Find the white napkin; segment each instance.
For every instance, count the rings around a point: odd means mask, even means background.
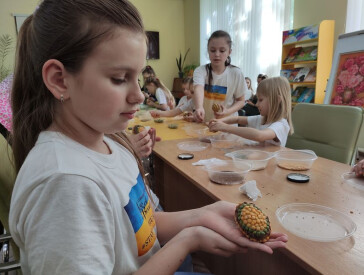
[[[239,191],[242,193],[246,194],[251,200],[256,201],[258,197],[262,197],[262,195],[259,189],[257,188],[255,179],[250,181],[248,181],[239,187]]]
[[[217,164],[215,163],[222,164],[226,164],[226,161],[220,159],[214,158],[210,158],[212,159],[208,159],[200,160],[196,162],[192,163],[192,165],[202,165]]]

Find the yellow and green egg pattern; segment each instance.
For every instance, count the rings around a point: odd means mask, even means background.
[[[240,228],[245,236],[251,240],[254,241],[263,243],[269,240],[271,229],[269,219],[255,204],[245,202],[240,204],[236,208],[235,215],[235,219]]]

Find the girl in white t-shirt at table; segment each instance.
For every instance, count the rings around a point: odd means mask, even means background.
[[[214,118],[220,118],[232,115],[238,115],[238,111],[245,105],[244,99],[249,99],[249,92],[242,72],[238,67],[231,65],[231,60],[230,55],[232,51],[232,43],[230,35],[226,31],[218,30],[211,34],[207,45],[210,63],[196,68],[194,72],[194,89],[195,117],[197,121],[209,121]],[[212,108],[215,103],[219,106],[219,110],[213,111]]]
[[[246,117],[244,116],[223,118],[210,121],[209,128],[212,131],[219,131],[231,133],[242,137],[248,139],[260,142],[266,142],[281,146],[285,146],[288,135],[293,133],[293,127],[291,119],[291,91],[289,83],[286,78],[280,77],[273,77],[262,81],[257,88],[257,95],[258,99],[257,106],[260,112],[260,115]],[[249,127],[238,127],[228,124],[238,124]]]
[[[199,208],[176,212],[155,211],[158,202],[145,181],[142,164],[124,131],[144,99],[137,79],[144,66],[147,49],[147,39],[140,14],[132,4],[125,0],[42,0],[35,12],[25,20],[19,32],[15,70],[12,92],[12,148],[17,177],[12,194],[9,218],[9,226],[12,237],[19,248],[22,274],[106,274],[121,275],[132,274],[167,275],[174,273],[187,255],[198,250],[226,256],[254,249],[273,254],[273,249],[284,247],[288,237],[281,233],[271,233],[269,240],[264,244],[251,241],[243,236],[234,221],[236,204],[222,201]]]
[[[190,112],[192,113],[194,109],[194,105],[192,95],[193,97],[193,78],[186,78],[183,80],[182,87],[185,95],[180,99],[178,104],[175,109],[163,111],[164,110],[156,110],[150,111],[150,113],[154,118],[163,117],[173,117],[181,114],[185,112]]]
[[[146,105],[147,103],[147,105],[164,111],[172,109],[175,107],[175,100],[173,96],[169,90],[158,78],[154,77],[148,77],[145,81],[145,86],[151,95],[155,96],[155,97],[157,101],[153,101],[151,97],[147,99]]]

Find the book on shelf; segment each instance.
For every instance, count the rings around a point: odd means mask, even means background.
[[[304,80],[304,82],[315,82],[316,80],[316,66],[314,67],[312,67],[310,71]]]
[[[293,71],[289,69],[284,69],[286,70],[281,70],[280,72],[280,76],[283,77],[284,77],[288,79],[289,79],[291,72]]]
[[[288,78],[289,82],[293,82],[296,76],[301,68],[295,68],[293,69],[292,69]]]
[[[290,63],[294,62],[295,58],[298,56],[302,49],[302,47],[294,47],[296,48],[292,48],[289,52],[286,58],[285,57],[284,63]]]
[[[295,88],[291,93],[291,101],[293,102],[297,102],[298,98],[302,95],[301,94],[308,88],[304,86],[299,86]]]
[[[302,67],[302,69],[301,67],[293,80],[293,82],[303,82],[306,77],[309,73],[310,71],[310,67]]]
[[[303,47],[297,56],[295,57],[294,62],[308,61],[312,61],[317,60],[317,46],[310,46],[308,47]]]
[[[315,91],[315,89],[313,88],[308,88],[304,90],[298,99],[297,102],[301,102],[304,103],[302,102],[308,103],[312,102],[314,97]]]

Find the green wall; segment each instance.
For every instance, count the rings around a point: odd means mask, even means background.
[[[15,52],[16,40],[16,29],[15,20],[13,14],[31,14],[34,10],[37,5],[38,1],[39,0],[0,0],[0,35],[9,34],[13,39],[13,43],[12,45],[13,49],[11,53],[7,57],[5,61],[6,66],[13,68]]]
[[[297,28],[306,26],[316,24],[324,20],[335,20],[335,25],[334,44],[336,44],[339,35],[345,32],[346,17],[347,5],[347,0],[294,0],[294,15],[293,28]]]

